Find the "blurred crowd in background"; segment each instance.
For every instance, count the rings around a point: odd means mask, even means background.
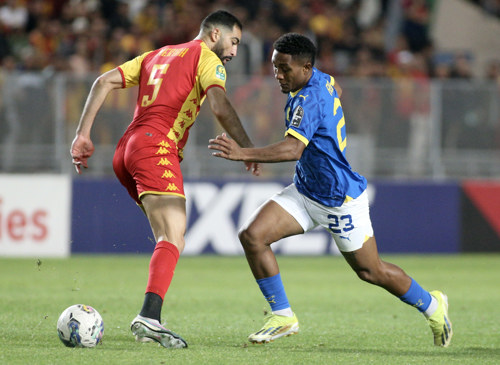
[[[312,38],[318,46],[317,67],[336,76],[351,76],[365,78],[394,77],[409,75],[415,78],[484,78],[500,80],[500,60],[492,60],[483,75],[474,75],[470,68],[473,56],[465,51],[442,55],[434,46],[430,32],[434,0],[239,0],[0,0],[0,68],[4,70],[40,70],[67,71],[77,75],[104,72],[143,52],[166,45],[189,41],[198,35],[201,19],[216,8],[229,10],[239,17],[244,26],[242,49],[243,56],[238,64],[238,71],[244,74],[270,74],[272,70],[269,62],[274,40],[285,32],[299,32]],[[500,0],[477,0],[471,1],[493,16],[500,16]]]

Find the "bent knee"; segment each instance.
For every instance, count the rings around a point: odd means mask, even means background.
[[[238,233],[238,237],[240,241],[243,246],[252,244],[252,242],[255,242],[255,238],[253,234],[252,235],[252,231],[247,228],[242,228]]]
[[[247,227],[240,230],[238,234],[238,237],[244,249],[250,249],[259,247],[265,244],[265,238],[261,235],[255,230]]]
[[[375,284],[376,280],[376,275],[372,274],[374,273],[369,270],[361,269],[360,270],[356,270],[356,273],[359,278],[363,281],[370,283]]]
[[[388,270],[378,269],[373,270],[369,269],[360,269],[355,271],[360,279],[368,283],[380,286],[383,286],[392,279],[391,274]]]

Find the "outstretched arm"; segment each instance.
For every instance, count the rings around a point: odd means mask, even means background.
[[[121,88],[122,84],[122,78],[120,72],[116,69],[104,73],[98,77],[94,83],[88,96],[82,113],[70,151],[73,163],[77,172],[81,174],[81,166],[88,168],[87,160],[94,153],[94,147],[90,137],[90,132],[96,116],[104,101],[108,93],[114,89]]]
[[[244,129],[236,112],[227,98],[224,90],[218,87],[212,87],[207,92],[207,96],[211,110],[221,125],[240,147],[252,147],[253,145]],[[245,161],[247,171],[251,170],[254,175],[260,175],[260,166],[256,163],[254,161],[250,162]]]
[[[213,156],[219,157],[231,160],[250,162],[266,162],[270,163],[275,162],[296,161],[300,158],[306,146],[304,143],[292,136],[287,135],[284,140],[264,147],[256,148],[242,148],[235,143],[236,142],[223,134],[218,136],[214,139],[210,139],[208,148],[217,151],[212,153]]]

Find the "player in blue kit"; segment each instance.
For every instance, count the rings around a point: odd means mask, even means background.
[[[328,230],[348,263],[362,280],[381,287],[424,314],[431,328],[436,346],[448,346],[452,336],[452,326],[448,314],[448,304],[446,295],[439,291],[428,292],[396,265],[380,260],[369,214],[366,179],[352,170],[345,156],[346,148],[346,124],[340,100],[342,91],[332,76],[325,74],[314,67],[316,48],[307,37],[293,33],[282,35],[275,43],[272,59],[275,78],[279,81],[281,92],[289,94],[285,109],[286,133],[282,141],[261,148],[240,148],[235,141],[222,134],[209,141],[214,156],[232,160],[251,162],[270,162],[297,161],[293,183],[264,203],[238,233],[252,272],[264,296],[270,304],[272,312],[262,328],[249,336],[249,342],[264,344],[280,337],[298,333],[299,322],[288,301],[281,278],[278,264],[270,245],[285,237],[301,234],[320,225]]]

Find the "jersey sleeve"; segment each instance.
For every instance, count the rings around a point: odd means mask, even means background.
[[[211,51],[207,48],[203,47],[202,50],[198,69],[199,81],[204,93],[210,88],[216,86],[220,87],[225,91],[226,76],[226,72],[224,67],[222,63],[218,57]]]
[[[331,75],[326,75],[326,77],[321,79],[312,86],[302,89],[294,97],[294,102],[291,107],[293,109],[289,111],[287,123],[288,127],[285,135],[291,135],[300,140],[307,146],[309,142],[319,128],[325,128],[323,120],[327,120],[336,114],[335,100],[339,101],[337,93],[334,87],[335,83],[335,79]]]
[[[313,95],[297,95],[299,101],[293,106],[293,110],[290,110],[290,121],[284,136],[290,135],[300,140],[307,146],[318,128],[322,120],[321,113],[321,104],[314,100]]]
[[[141,65],[144,59],[148,54],[153,51],[149,51],[128,61],[117,67],[120,72],[122,76],[122,88],[127,88],[138,85],[140,80]]]

